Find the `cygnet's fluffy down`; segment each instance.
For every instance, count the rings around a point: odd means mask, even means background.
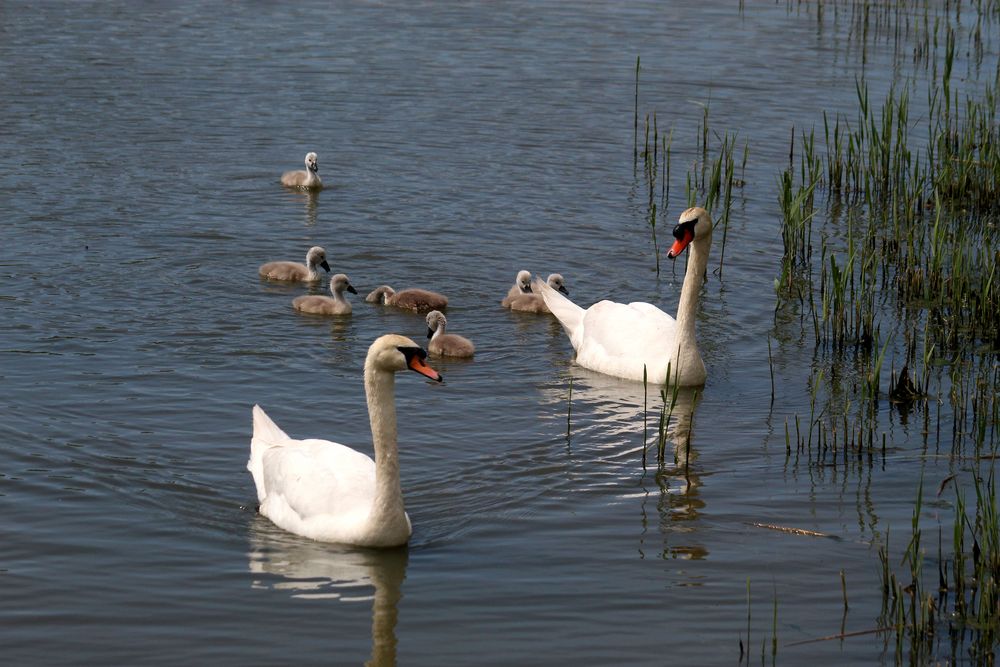
[[[502,305],[515,311],[535,313],[550,313],[549,309],[541,295],[531,290],[529,281],[527,289],[518,294],[505,298]],[[546,282],[549,286],[565,295],[569,294],[562,275],[555,273],[549,275]],[[523,271],[518,274],[518,282],[514,285],[519,287],[522,274],[527,274],[530,282],[530,273]]]
[[[443,313],[435,309],[426,315],[426,322],[428,326],[428,331],[427,335],[430,340],[428,346],[429,355],[466,358],[473,357],[475,350],[474,344],[465,337],[455,334],[446,333],[447,321]]]
[[[324,315],[349,315],[352,311],[351,305],[344,296],[345,291],[354,294],[358,294],[345,274],[337,274],[331,277],[330,284],[331,297],[320,295],[305,295],[295,298],[292,303],[294,308],[301,312]]]
[[[510,308],[510,300],[522,294],[531,293],[532,274],[526,270],[522,270],[517,273],[514,284],[510,287],[506,296],[502,301],[501,305],[506,308]]]
[[[318,158],[316,152],[309,152],[305,158],[305,163],[306,169],[285,172],[281,178],[281,184],[287,187],[315,190],[321,189],[323,185],[318,172]]]
[[[329,273],[330,267],[326,258],[326,251],[321,246],[314,246],[307,251],[305,264],[288,261],[274,261],[263,264],[259,268],[259,275],[264,279],[297,282],[314,282],[320,280],[321,275],[315,268],[320,266]]]
[[[410,288],[397,292],[387,285],[381,285],[366,296],[366,302],[397,307],[419,313],[426,313],[432,310],[443,310],[447,308],[448,300],[445,296],[432,291],[416,288]]]

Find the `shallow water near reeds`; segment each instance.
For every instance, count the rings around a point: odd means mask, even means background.
[[[0,645],[9,664],[573,664],[894,663],[897,657],[877,633],[804,644],[809,639],[878,629],[882,601],[877,550],[892,535],[894,563],[907,540],[921,479],[927,557],[934,563],[938,526],[948,536],[954,516],[949,494],[933,493],[952,473],[961,485],[974,465],[953,450],[954,421],[948,401],[931,400],[930,418],[877,403],[877,452],[844,457],[797,451],[794,420],[808,421],[817,355],[809,322],[774,307],[782,247],[777,175],[787,167],[791,130],[822,126],[822,112],[855,117],[857,77],[864,76],[876,99],[900,76],[920,76],[908,32],[857,33],[849,10],[719,3],[388,3],[289,5],[5,3],[0,14],[0,414]],[[353,300],[352,318],[304,317],[291,310],[291,300],[308,289],[259,281],[256,266],[271,259],[300,260],[314,243],[326,247],[334,272],[346,272],[362,296],[380,283],[436,289],[449,295],[449,329],[476,342],[474,361],[433,361],[447,381],[434,387],[411,373],[396,381],[403,488],[414,531],[409,548],[382,552],[319,544],[285,533],[254,513],[255,493],[247,470],[251,405],[259,402],[292,437],[326,437],[371,452],[360,369],[371,340],[390,331],[424,341],[423,318]],[[548,317],[510,313],[498,305],[518,270],[562,273],[575,302],[646,300],[675,310],[684,268],[663,258],[658,276],[641,158],[634,162],[635,58],[641,55],[639,144],[646,114],[655,112],[659,134],[673,130],[669,199],[659,231],[659,251],[685,201],[686,172],[701,167],[699,123],[708,104],[711,136],[734,132],[750,152],[734,199],[721,275],[719,229],[697,324],[709,381],[699,392],[680,392],[660,470],[656,461],[658,391],[579,369],[561,327]],[[283,190],[278,175],[301,166],[306,151],[317,151],[326,190],[312,195]],[[996,38],[980,60],[961,58],[955,69],[971,91],[995,76]],[[976,21],[971,9],[955,22],[964,40]],[[857,382],[847,357],[839,383]]]

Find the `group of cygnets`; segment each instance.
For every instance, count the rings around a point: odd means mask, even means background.
[[[448,307],[448,298],[436,292],[419,288],[409,288],[397,292],[390,285],[380,285],[364,298],[369,303],[390,306],[419,313],[426,313],[425,319],[428,329],[428,351],[431,355],[465,358],[474,356],[475,346],[470,340],[460,335],[446,332],[447,320],[443,312]],[[260,278],[274,281],[312,283],[320,281],[322,276],[318,268],[331,272],[325,249],[314,245],[307,251],[304,264],[291,261],[272,261],[259,266]],[[298,311],[311,314],[340,316],[352,314],[352,307],[344,292],[358,293],[345,273],[337,273],[330,277],[329,285],[332,296],[316,295],[301,295],[292,300],[292,305]],[[503,307],[516,311],[539,313],[550,313],[541,295],[532,291],[532,276],[529,271],[521,270],[501,303]],[[546,282],[549,286],[568,295],[563,276],[559,274],[551,274]]]
[[[412,526],[405,509],[400,478],[393,376],[408,369],[440,383],[442,375],[425,363],[428,352],[407,337],[387,333],[370,345],[364,365],[364,380],[375,458],[330,440],[290,438],[255,404],[250,458],[246,466],[254,478],[261,513],[281,528],[312,539],[363,546],[384,547],[405,544],[411,535]],[[501,303],[512,310],[553,314],[565,330],[581,366],[621,378],[684,386],[704,384],[707,373],[694,337],[698,295],[706,270],[713,225],[708,211],[695,207],[683,211],[673,232],[675,242],[666,255],[672,260],[691,247],[676,320],[653,304],[638,302],[624,304],[603,300],[585,309],[569,301],[562,276],[553,273],[546,282],[532,280],[530,272],[521,270]],[[445,333],[447,297],[421,288],[396,291],[384,284],[368,294],[366,301],[427,314],[430,355],[471,357],[475,346],[465,337]],[[322,279],[317,267],[331,271],[323,248],[316,246],[308,250],[305,263],[269,262],[259,268],[263,279],[312,283]],[[346,316],[352,309],[343,292],[357,293],[344,273],[330,277],[331,297],[311,295],[297,297],[292,304],[301,312]],[[316,153],[306,155],[306,171],[285,172],[280,183],[298,189],[322,188]]]

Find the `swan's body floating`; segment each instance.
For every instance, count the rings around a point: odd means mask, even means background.
[[[549,307],[565,329],[576,351],[576,361],[583,367],[617,377],[642,381],[645,367],[649,384],[668,383],[683,386],[702,385],[706,379],[706,370],[697,346],[695,335],[695,322],[698,297],[707,265],[709,251],[711,246],[712,222],[707,210],[696,206],[683,212],[673,233],[676,239],[667,256],[674,259],[690,244],[691,250],[678,307],[678,315],[676,320],[654,305],[641,302],[623,304],[604,300],[584,310],[539,281],[534,284]]]
[[[351,315],[352,309],[351,305],[344,296],[345,291],[356,294],[356,290],[350,283],[348,277],[344,274],[336,274],[330,278],[330,290],[333,296],[329,297],[321,295],[305,295],[297,297],[292,302],[295,309],[302,312],[325,315]]]
[[[405,544],[411,533],[411,523],[405,511],[400,481],[394,391],[395,372],[410,369],[438,382],[442,377],[424,362],[426,353],[410,339],[392,334],[380,337],[369,347],[364,370],[364,381],[376,460],[342,444],[320,439],[294,440],[283,432],[257,404],[253,409],[253,432],[250,458],[247,465],[256,486],[260,513],[285,530],[316,540],[374,547],[387,547]]]
[[[531,286],[531,273],[523,269],[517,275],[516,280],[509,290],[507,295],[501,302],[502,306],[516,311],[538,313],[549,313],[550,311],[540,293],[533,292]],[[564,294],[569,294],[561,274],[554,273],[549,275],[546,284]]]
[[[447,308],[448,300],[445,296],[432,291],[416,288],[410,288],[397,292],[387,285],[382,285],[371,292],[365,298],[366,302],[392,306],[413,311],[419,313],[426,313],[432,310],[443,310]]]
[[[446,333],[447,320],[443,313],[434,309],[426,317],[426,322],[428,326],[428,352],[434,356],[445,356],[467,358],[474,356],[475,347],[473,343],[465,337],[455,334]]]
[[[318,172],[318,158],[316,152],[310,152],[305,156],[305,161],[306,170],[298,170],[285,172],[281,178],[281,184],[287,187],[315,190],[321,189],[323,185]]]
[[[319,246],[313,246],[307,251],[305,264],[288,261],[276,261],[265,263],[259,267],[259,275],[263,278],[271,280],[303,282],[314,282],[320,280],[321,275],[315,267],[320,266],[329,273],[330,267],[326,258],[325,250]]]

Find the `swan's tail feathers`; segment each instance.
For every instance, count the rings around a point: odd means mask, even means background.
[[[540,293],[547,307],[556,317],[565,330],[572,341],[574,334],[581,326],[585,310],[571,301],[559,292],[540,279],[536,278],[532,286],[533,291]]]
[[[264,485],[263,462],[264,453],[272,447],[286,443],[290,437],[275,424],[259,405],[255,404],[252,411],[253,418],[252,422],[253,426],[250,458],[247,464],[247,468],[252,474],[255,484],[259,502],[263,502],[266,492]]]

